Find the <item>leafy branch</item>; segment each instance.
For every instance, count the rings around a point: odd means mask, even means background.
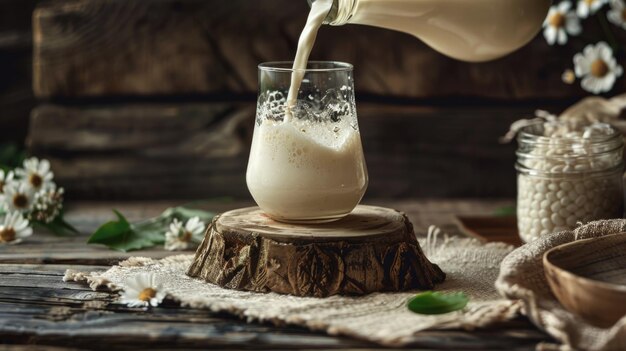
[[[11,170],[21,165],[26,157],[26,152],[15,144],[4,144],[0,146],[0,169],[6,172]]]
[[[89,244],[102,244],[112,249],[124,252],[152,247],[158,245],[162,245],[165,241],[165,234],[169,225],[176,219],[182,222],[185,222],[194,217],[198,217],[206,223],[211,221],[215,214],[211,212],[183,207],[175,207],[167,209],[159,216],[143,221],[135,223],[130,223],[118,210],[113,210],[118,220],[109,221],[98,228],[90,237],[87,242]]]

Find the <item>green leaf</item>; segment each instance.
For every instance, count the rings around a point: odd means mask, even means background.
[[[79,234],[79,231],[63,219],[62,215],[58,215],[53,221],[49,223],[40,222],[38,221],[32,223],[39,227],[47,230],[51,232],[56,235],[63,236]]]
[[[152,246],[159,244],[163,244],[165,241],[165,233],[169,224],[162,221],[147,223],[143,223],[132,225],[133,230],[135,233],[143,238],[150,240],[153,243]]]
[[[116,210],[112,210],[116,215],[118,219],[117,221],[110,221],[104,224],[98,228],[94,234],[88,239],[88,243],[103,243],[109,240],[114,239],[128,233],[131,229],[130,225],[126,218],[120,213]]]
[[[514,206],[504,206],[506,207],[501,207],[497,209],[493,212],[493,215],[497,217],[501,217],[512,216],[516,214],[516,207]]]
[[[15,144],[6,144],[0,145],[0,169],[7,171],[11,170],[22,165],[23,162],[26,157],[26,152]]]
[[[88,240],[88,244],[103,244],[112,249],[123,251],[129,251],[152,247],[156,245],[162,245],[165,241],[165,234],[171,222],[175,219],[182,221],[186,221],[193,217],[197,217],[206,222],[211,221],[215,214],[207,211],[182,207],[173,207],[165,210],[160,216],[143,221],[131,225],[124,216],[117,211],[114,211],[119,220],[106,223],[99,228]]]
[[[407,306],[413,312],[421,314],[441,314],[456,311],[464,308],[468,304],[469,298],[465,294],[461,292],[446,294],[439,293],[437,292],[427,291],[417,295],[409,300]]]
[[[156,244],[154,240],[153,236],[140,234],[135,231],[133,227],[122,214],[115,210],[113,210],[119,220],[105,223],[88,239],[88,244],[102,244],[112,249],[125,252],[154,246]]]
[[[59,215],[52,223],[56,223],[61,227],[68,233],[75,234],[80,234],[80,232],[73,226],[70,223],[66,222],[62,215]]]
[[[194,217],[199,217],[201,221],[207,222],[211,221],[215,215],[215,213],[210,212],[202,210],[189,208],[180,206],[166,209],[160,217],[163,217],[172,220],[175,218],[182,221],[186,221]]]

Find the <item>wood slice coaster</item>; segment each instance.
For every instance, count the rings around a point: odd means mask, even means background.
[[[400,291],[416,289],[430,289],[445,279],[445,273],[425,257],[416,239],[412,225],[405,214],[392,209],[359,205],[351,214],[338,221],[321,224],[296,225],[274,221],[256,207],[233,210],[217,216],[210,225],[192,263],[186,274],[226,288],[262,292],[273,292],[303,296],[323,297],[336,294],[359,295],[380,291]]]

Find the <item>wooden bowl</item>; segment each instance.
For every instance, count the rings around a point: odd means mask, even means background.
[[[607,327],[612,325],[626,314],[626,232],[595,238],[575,241],[555,247],[545,253],[543,257],[543,262],[545,274],[552,291],[562,305],[567,309],[599,327]]]

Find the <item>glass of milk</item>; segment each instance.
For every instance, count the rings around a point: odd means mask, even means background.
[[[368,179],[357,120],[354,93],[352,65],[339,62],[320,62],[310,61],[304,70],[292,70],[293,62],[274,62],[259,64],[259,87],[255,127],[246,177],[248,188],[255,201],[267,215],[278,221],[298,223],[314,223],[327,222],[339,219],[350,213],[360,201],[367,187]],[[291,89],[293,95],[288,98],[293,76],[299,89]]]

